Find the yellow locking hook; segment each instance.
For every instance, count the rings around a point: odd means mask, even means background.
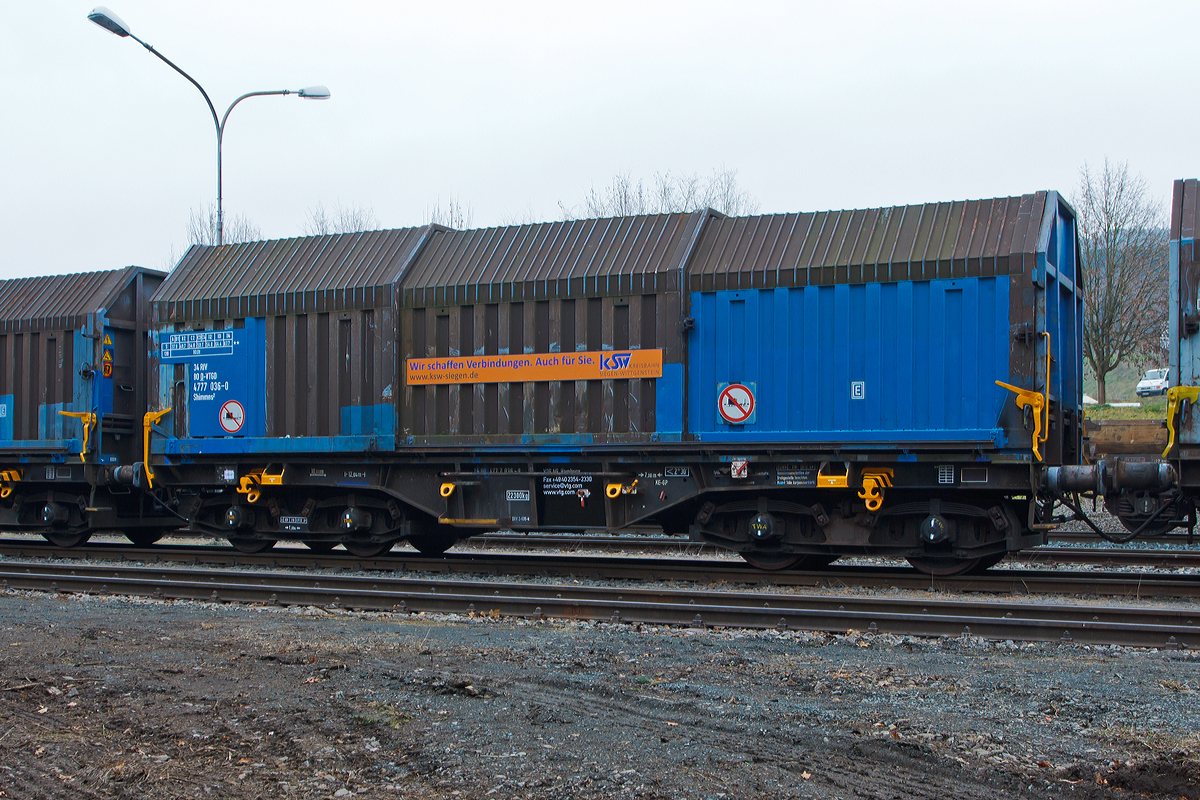
[[[241,477],[239,484],[235,489],[238,493],[246,495],[247,502],[254,504],[261,498],[261,491],[258,487],[259,479],[260,475],[252,473]]]
[[[21,473],[17,470],[8,470],[0,471],[0,498],[5,499],[12,495],[14,487],[11,484],[21,480]]]
[[[1045,399],[1043,395],[1037,392],[1020,388],[1000,381],[995,381],[996,384],[1016,394],[1016,404],[1019,409],[1029,407],[1033,408],[1034,428],[1032,440],[1032,451],[1038,462],[1042,461],[1040,450],[1042,427],[1042,412],[1045,406]]]
[[[145,413],[143,420],[143,467],[146,476],[148,488],[152,488],[152,482],[153,476],[150,467],[149,461],[150,437],[152,426],[160,421],[163,417],[171,412],[171,407],[161,411],[150,411]]]
[[[1049,391],[1050,383],[1051,357],[1051,338],[1049,332],[1041,332],[1046,339],[1046,361],[1045,394],[1040,394],[1035,391],[1023,389],[997,380],[996,384],[1017,394],[1015,402],[1018,408],[1032,407],[1034,414],[1034,432],[1032,442],[1032,452],[1038,462],[1043,460],[1040,450],[1040,444],[1048,440]],[[1043,411],[1046,417],[1043,423]]]
[[[86,462],[86,454],[91,431],[96,424],[97,419],[95,414],[91,412],[78,412],[58,411],[59,415],[80,419],[83,429],[82,446],[79,455],[81,462]]]
[[[862,489],[857,495],[864,500],[868,511],[875,512],[881,508],[883,503],[883,489],[892,486],[893,468],[873,468],[862,470]]]
[[[1185,401],[1194,404],[1200,401],[1200,387],[1175,386],[1169,388],[1167,393],[1168,405],[1166,419],[1169,435],[1167,446],[1161,457],[1166,458],[1175,443],[1176,437],[1175,417]]]

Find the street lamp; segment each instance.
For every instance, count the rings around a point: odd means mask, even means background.
[[[198,82],[149,44],[133,35],[128,25],[110,10],[103,6],[98,6],[88,15],[88,19],[117,36],[131,38],[184,77],[198,89],[204,98],[211,112],[217,135],[217,201],[218,245],[223,244],[223,198],[222,175],[222,148],[224,127],[233,108],[243,100],[250,97],[274,95],[294,95],[306,99],[324,100],[330,98],[330,92],[326,87],[320,85],[307,87],[297,90],[274,90],[250,92],[242,95],[231,103],[223,117],[218,118],[215,108],[207,93]]]

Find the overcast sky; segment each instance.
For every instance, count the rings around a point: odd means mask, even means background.
[[[309,208],[338,203],[369,206],[385,228],[419,224],[452,194],[471,207],[473,226],[560,217],[558,202],[573,205],[620,173],[650,180],[656,172],[707,173],[722,166],[734,170],[763,213],[877,206],[1074,189],[1081,164],[1125,159],[1165,204],[1173,178],[1198,176],[1195,44],[1200,3],[754,2],[411,2],[240,0],[204,2],[109,0],[109,7],[142,37],[204,85],[221,113],[242,92],[326,84],[333,99],[253,98],[236,107],[225,130],[225,214],[244,214],[270,239],[299,235]],[[0,26],[0,64],[6,87],[0,131],[0,278],[140,265],[164,269],[186,249],[188,213],[215,201],[215,133],[209,111],[195,88],[131,39],[120,39],[85,19],[94,4],[67,0],[12,1]]]

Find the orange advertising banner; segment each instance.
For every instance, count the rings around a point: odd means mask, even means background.
[[[407,385],[518,382],[531,382],[655,378],[662,377],[662,349],[636,349],[623,351],[600,351],[407,359]]]

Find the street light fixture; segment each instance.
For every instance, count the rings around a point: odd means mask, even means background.
[[[98,6],[88,15],[88,19],[108,31],[123,38],[127,37],[131,38],[184,77],[198,89],[204,98],[211,112],[217,134],[217,170],[218,208],[217,212],[218,244],[223,245],[223,197],[222,174],[222,148],[224,127],[233,108],[243,100],[250,97],[276,95],[289,95],[294,94],[304,99],[325,100],[331,96],[327,87],[319,85],[302,88],[298,90],[271,90],[246,93],[234,100],[220,119],[208,94],[198,82],[179,67],[156,50],[153,46],[133,35],[128,25],[109,9],[103,6]]]

